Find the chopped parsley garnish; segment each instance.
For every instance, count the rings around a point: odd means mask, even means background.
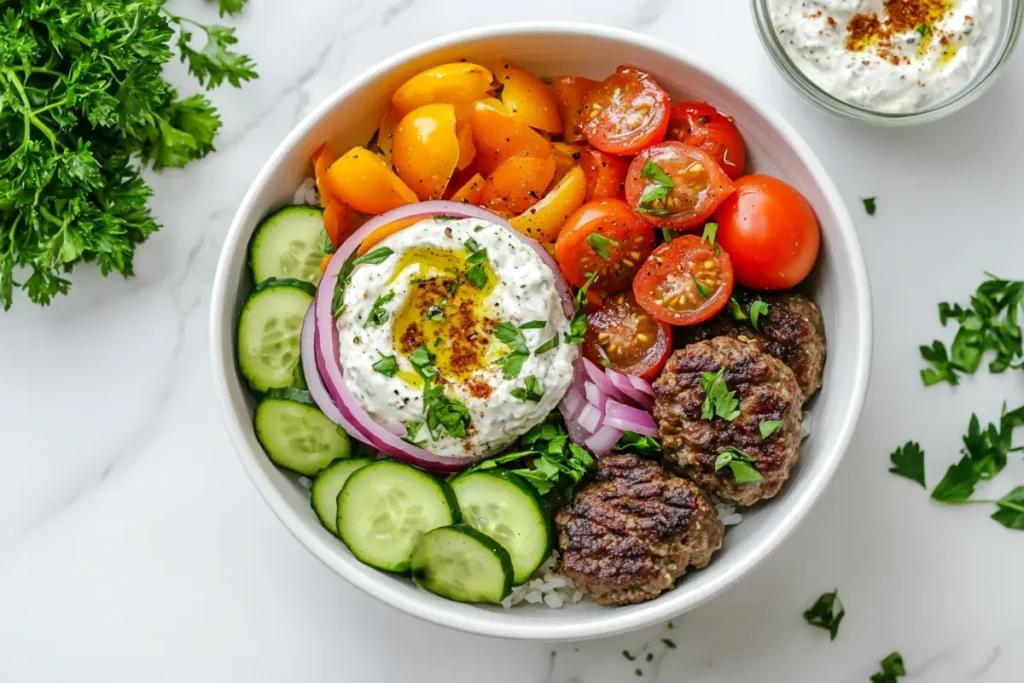
[[[555,348],[560,344],[558,335],[556,335],[540,345],[534,352],[535,355],[540,355],[546,352]]]
[[[522,330],[537,329],[543,329],[546,325],[546,321],[542,320],[535,320],[524,323],[518,327]]]
[[[409,359],[417,373],[426,381],[432,380],[437,374],[437,369],[434,365],[434,357],[427,348],[426,345],[421,345],[408,355]]]
[[[595,232],[588,234],[586,240],[589,246],[605,261],[609,260],[609,245],[617,248],[620,246],[620,242]]]
[[[586,300],[586,292],[594,282],[598,279],[599,273],[596,272],[588,274],[588,280],[579,289],[574,298],[575,314],[570,324],[569,330],[565,335],[565,343],[570,344],[583,343],[587,325],[587,320],[586,315],[583,310]]]
[[[427,427],[435,441],[445,433],[456,439],[465,438],[471,421],[471,417],[467,409],[461,402],[444,397],[444,385],[425,384],[423,399]]]
[[[871,683],[897,683],[897,678],[906,676],[906,672],[902,657],[899,652],[894,651],[881,661],[881,671],[872,675],[870,679]]]
[[[989,279],[982,283],[971,298],[969,306],[965,308],[958,304],[940,303],[938,308],[940,322],[944,327],[950,319],[956,321],[959,327],[948,353],[944,344],[936,339],[931,346],[920,346],[921,357],[932,366],[921,371],[922,380],[926,387],[944,381],[952,385],[959,384],[959,373],[972,374],[979,368],[985,354],[990,351],[996,352],[988,367],[990,372],[1000,373],[1008,369],[1024,369],[1024,350],[1022,346],[1022,333],[1019,316],[1024,313],[1024,281],[1003,280],[989,274]]]
[[[386,293],[378,297],[373,304],[365,322],[363,326],[365,328],[378,327],[387,321],[388,314],[385,305],[394,299],[395,295],[394,290],[388,290]]]
[[[389,377],[394,377],[398,370],[398,365],[396,357],[392,355],[385,355],[381,354],[381,359],[372,365],[372,368],[379,373]]]
[[[635,433],[627,430],[623,434],[613,448],[613,452],[627,452],[649,457],[661,454],[662,450],[662,445],[656,438]]]
[[[701,419],[711,421],[716,417],[729,421],[733,421],[740,415],[739,402],[734,391],[729,390],[724,380],[725,368],[721,368],[717,373],[703,373],[701,383],[706,395],[702,406]]]
[[[480,245],[473,238],[469,238],[465,243],[466,249],[472,254],[481,251]]]
[[[358,248],[348,255],[339,271],[332,300],[332,316],[337,317],[343,313],[345,307],[344,300],[344,295],[351,280],[351,276],[355,266],[365,264],[375,265],[381,263],[394,253],[392,249],[385,247],[381,247],[357,258]]]
[[[838,588],[834,592],[821,594],[814,604],[802,614],[809,625],[820,627],[830,632],[830,640],[834,641],[838,632],[840,624],[845,614],[844,606],[838,596]]]
[[[749,319],[747,315],[744,311],[742,307],[734,297],[731,296],[727,304],[728,309],[731,316],[735,321],[741,321]]]
[[[524,379],[524,387],[518,387],[512,390],[511,395],[520,401],[525,402],[539,402],[543,395],[543,388],[538,380],[535,376],[531,375]]]
[[[636,212],[662,216],[669,216],[671,212],[665,209],[663,201],[676,186],[670,177],[652,160],[647,160],[641,172],[641,177],[653,181],[644,191],[639,200]]]
[[[692,277],[693,282],[696,289],[699,295],[705,299],[711,296],[713,292],[711,288],[697,280],[695,277]]]
[[[622,656],[629,661],[632,662],[636,660],[636,656],[632,655],[628,650],[623,650],[622,652]]]
[[[328,255],[334,253],[335,249],[333,244],[326,230],[322,230],[318,238],[318,249],[323,253]]]
[[[425,440],[416,440],[416,436],[424,425],[423,421],[412,420],[404,423],[406,430],[406,434],[403,440],[411,444],[422,448],[425,444]]]
[[[486,229],[486,226],[482,225],[476,225],[474,228],[474,232],[480,232]]]
[[[718,228],[718,223],[710,222],[705,224],[701,240],[702,243],[706,241],[710,243],[714,248],[715,255],[717,256],[721,250],[716,241],[716,237]]]
[[[667,649],[677,649],[676,644],[672,640],[665,638],[660,639]]]
[[[737,484],[751,483],[761,481],[765,478],[760,474],[754,465],[754,458],[737,449],[730,448],[723,451],[716,457],[714,469],[716,473],[728,466]]]
[[[915,31],[923,38],[933,35],[933,30],[930,24],[926,23],[921,23],[915,27]]]
[[[667,226],[663,226],[660,228],[663,240],[665,243],[669,243],[673,240],[673,236],[671,231]]]
[[[759,318],[762,316],[767,316],[769,309],[768,303],[759,298],[751,304],[749,313],[751,325],[755,328],[754,329],[759,331]]]
[[[369,252],[363,256],[355,259],[354,264],[356,266],[365,264],[374,265],[380,264],[394,253],[392,249],[388,247],[380,247]]]
[[[488,277],[485,268],[488,258],[486,249],[481,249],[479,245],[474,239],[470,238],[465,244],[470,253],[466,260],[470,267],[465,271],[466,279],[478,289],[483,289],[486,285],[488,281]]]
[[[436,304],[429,307],[422,317],[423,321],[436,322],[441,322],[444,318],[444,311],[447,304],[447,300],[441,300]]]
[[[503,368],[505,379],[513,379],[518,377],[523,365],[530,355],[530,351],[526,344],[526,340],[520,328],[509,322],[501,322],[495,330],[495,337],[510,348],[511,352],[507,355],[497,360],[496,364]]]
[[[919,483],[922,487],[926,487],[925,478],[924,453],[919,444],[913,441],[909,441],[890,454],[890,459],[893,466],[888,471]]]
[[[784,422],[781,420],[766,420],[759,423],[759,431],[762,438],[768,438],[778,430]]]
[[[862,199],[865,211],[870,216],[874,216],[876,212],[876,197],[868,197]]]

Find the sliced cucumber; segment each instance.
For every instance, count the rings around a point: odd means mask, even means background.
[[[457,477],[451,483],[463,515],[463,521],[502,545],[510,555],[514,570],[514,586],[523,583],[530,579],[550,553],[552,537],[550,525],[550,515],[547,506],[533,487],[519,476],[502,470],[481,470]]]
[[[303,319],[313,299],[304,282],[301,287],[289,282],[276,280],[263,283],[249,298],[243,306],[238,327],[237,351],[240,370],[254,390],[264,392],[272,388],[282,388],[296,385],[300,359],[300,339]]]
[[[454,494],[444,481],[400,462],[383,460],[362,468],[350,476],[337,499],[338,509],[337,527],[339,535],[356,557],[366,564],[389,571],[404,573],[408,571],[413,547],[421,534],[436,528],[460,522],[460,514]]]
[[[321,207],[293,205],[283,207],[268,217],[258,226],[250,244],[250,260],[254,281],[258,283],[269,278],[294,278],[317,285],[321,276],[320,265],[325,254],[318,245],[324,226]]]
[[[507,551],[492,539],[466,524],[432,530],[422,535],[415,546],[411,559],[411,575],[415,583],[438,595],[461,602],[486,603],[499,603],[510,593],[513,574],[512,562]]]
[[[351,457],[333,461],[317,475],[311,486],[311,505],[323,525],[333,533],[337,535],[337,499],[345,483],[354,472],[374,462],[372,458]]]
[[[306,476],[314,476],[336,459],[348,457],[351,452],[351,442],[349,436],[316,408],[307,392],[295,389],[269,391],[257,407],[254,418],[255,433],[273,463],[279,466]]]

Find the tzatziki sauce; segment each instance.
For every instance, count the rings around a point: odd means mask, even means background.
[[[792,62],[811,81],[837,99],[880,113],[905,114],[920,111],[953,97],[973,80],[985,64],[993,47],[998,21],[991,7],[980,0],[768,0],[769,12],[774,31]]]

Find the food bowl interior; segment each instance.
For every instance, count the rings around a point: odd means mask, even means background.
[[[224,375],[229,427],[245,467],[267,501],[290,530],[321,560],[354,584],[397,608],[446,626],[496,636],[537,639],[571,639],[598,636],[638,628],[680,614],[725,588],[770,551],[811,505],[838,464],[853,429],[866,387],[870,323],[866,275],[849,217],[823,169],[788,125],[752,104],[675,49],[640,36],[606,28],[564,25],[490,29],[444,39],[409,51],[339,91],[300,125],[277,151],[254,182],[232,226],[218,272],[212,315],[214,368]],[[542,605],[520,605],[510,610],[455,603],[423,591],[404,578],[383,573],[358,562],[338,539],[320,525],[310,506],[309,495],[299,478],[276,468],[265,455],[252,430],[252,415],[256,402],[237,371],[234,359],[235,325],[250,286],[247,262],[247,243],[261,218],[278,206],[291,202],[295,190],[310,173],[310,155],[326,139],[338,151],[368,142],[393,91],[410,76],[428,66],[464,59],[483,61],[505,57],[542,76],[573,74],[602,79],[622,63],[638,65],[650,72],[673,96],[705,100],[734,116],[748,148],[751,169],[782,177],[801,191],[815,209],[823,229],[823,248],[807,290],[822,309],[829,344],[823,391],[811,404],[810,433],[789,483],[774,501],[744,511],[744,522],[727,533],[723,548],[708,568],[687,574],[675,589],[648,603],[611,609],[587,602],[551,610]]]

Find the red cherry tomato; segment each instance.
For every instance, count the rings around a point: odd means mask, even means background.
[[[645,310],[660,321],[674,325],[690,325],[702,322],[717,314],[729,300],[734,287],[732,262],[724,249],[718,250],[709,242],[691,234],[679,237],[656,248],[637,274],[633,286],[637,301]]]
[[[619,372],[652,380],[660,373],[672,351],[672,332],[669,326],[653,318],[637,303],[633,291],[627,290],[608,296],[603,306],[587,313],[588,326],[585,335],[584,354],[593,361],[606,365]]]
[[[821,238],[819,224],[809,203],[796,189],[776,178],[756,174],[743,177],[736,182],[736,192],[722,203],[714,215],[718,224],[717,243],[731,256],[737,282],[748,288],[767,290],[788,289],[798,284],[811,272],[819,251]]]
[[[582,131],[591,145],[610,154],[631,155],[648,146],[664,139],[669,120],[669,97],[650,75],[632,67],[620,66],[615,73],[594,87],[588,94],[585,101],[586,121]]]
[[[592,148],[588,148],[581,152],[578,162],[582,168],[586,177],[587,187],[586,202],[601,199],[622,197],[626,175],[629,167],[628,160]]]
[[[669,125],[666,139],[677,141],[702,149],[710,154],[732,180],[742,176],[745,163],[745,147],[738,129],[732,119],[703,102],[682,102],[672,107]]]
[[[733,190],[732,182],[710,155],[703,150],[676,142],[666,142],[647,148],[635,157],[630,166],[626,182],[626,198],[635,211],[652,224],[682,230],[702,224]]]

